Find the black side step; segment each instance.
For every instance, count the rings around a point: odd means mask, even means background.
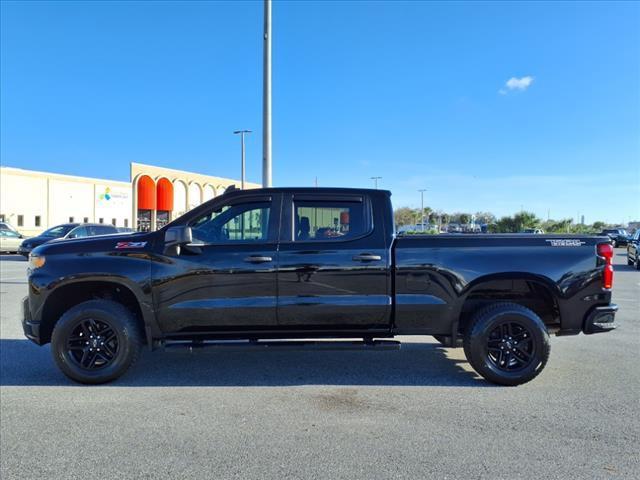
[[[184,351],[185,349],[191,352],[195,351],[210,350],[245,350],[249,349],[254,350],[260,349],[265,350],[300,350],[304,349],[321,350],[399,350],[401,346],[400,341],[386,340],[358,341],[291,341],[287,340],[279,341],[272,341],[231,340],[227,341],[221,340],[215,341],[168,341],[163,345],[164,351]]]

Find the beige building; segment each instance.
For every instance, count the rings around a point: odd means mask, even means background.
[[[0,167],[0,221],[5,221],[27,235],[35,235],[50,227],[63,223],[86,222],[105,223],[142,230],[157,229],[194,207],[221,194],[230,185],[240,186],[240,182],[236,180],[135,163],[130,164],[130,181],[116,181],[66,175],[7,167]],[[246,188],[258,188],[260,184],[246,183]]]

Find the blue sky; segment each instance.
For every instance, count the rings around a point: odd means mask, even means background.
[[[316,175],[320,186],[372,186],[371,176],[383,176],[379,186],[392,190],[395,205],[420,206],[419,188],[427,188],[426,204],[447,211],[491,211],[500,216],[525,209],[553,218],[585,216],[587,223],[599,219],[617,223],[640,217],[640,3],[596,3],[274,2],[273,145],[274,185],[313,185]],[[131,160],[234,178],[239,177],[239,140],[231,132],[244,127],[255,131],[247,140],[248,180],[261,181],[261,142],[262,4],[258,2],[3,2],[1,6],[1,52],[0,152],[2,165],[72,174],[126,180]]]

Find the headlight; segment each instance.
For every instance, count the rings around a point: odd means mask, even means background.
[[[34,270],[43,266],[44,266],[45,262],[45,257],[43,256],[30,254],[29,257],[29,268],[33,270]]]

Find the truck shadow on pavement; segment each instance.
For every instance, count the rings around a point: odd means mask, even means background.
[[[493,386],[474,373],[464,359],[449,358],[448,353],[453,351],[434,344],[404,343],[400,351],[307,351],[303,349],[282,351],[200,351],[193,353],[186,351],[170,352],[158,351],[151,353],[145,350],[139,360],[123,377],[107,385],[116,387],[195,386],[246,387],[297,386],[307,385],[412,386],[483,387]],[[0,386],[78,386],[58,370],[52,359],[49,346],[39,347],[27,340],[15,339],[0,339]],[[455,356],[460,357],[456,350]]]

